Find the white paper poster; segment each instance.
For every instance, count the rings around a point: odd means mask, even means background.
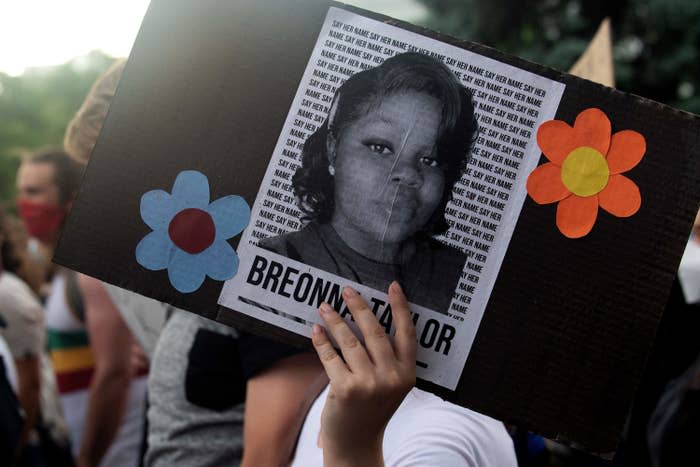
[[[456,387],[495,282],[526,195],[525,182],[540,158],[535,134],[539,124],[554,117],[565,85],[504,63],[338,8],[330,8],[283,128],[253,206],[251,220],[238,246],[239,271],[223,288],[219,304],[308,337],[313,324],[320,321],[316,308],[324,300],[349,318],[341,297],[342,286],[352,285],[365,297],[380,321],[391,333],[391,320],[385,289],[392,280],[400,280],[409,298],[418,336],[417,377],[451,389]]]

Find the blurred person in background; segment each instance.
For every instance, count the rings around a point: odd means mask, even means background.
[[[17,209],[28,235],[37,242],[40,255],[49,263],[64,220],[69,211],[81,179],[82,175],[81,167],[73,162],[62,152],[49,149],[40,151],[36,154],[27,154],[19,167],[16,180],[17,190]]]
[[[18,389],[17,394],[24,413],[24,425],[20,441],[23,456],[30,456],[29,452],[37,447],[37,433],[33,430],[39,415],[40,387],[40,358],[44,344],[43,313],[42,306],[33,292],[23,280],[15,274],[21,263],[16,251],[10,240],[10,225],[4,211],[0,210],[0,312],[5,324],[0,333],[6,341],[11,352],[17,374]]]
[[[48,293],[49,265],[40,254],[38,251],[38,242],[29,236],[21,219],[14,215],[7,214],[5,217],[4,231],[6,236],[6,240],[12,245],[14,255],[17,259],[17,267],[13,272],[25,282],[41,301]]]
[[[626,465],[635,466],[670,467],[678,465],[699,465],[700,461],[694,441],[700,436],[700,340],[697,333],[700,328],[700,210],[696,217],[673,287],[658,329],[652,352],[634,404],[626,438]]]
[[[24,422],[20,404],[17,398],[17,392],[18,388],[16,368],[14,367],[13,358],[8,346],[1,334],[0,337],[0,458],[11,465],[15,465],[19,454],[18,450],[21,445],[20,439],[23,430]],[[6,325],[4,321],[0,315],[0,330]]]
[[[26,247],[26,233],[17,219],[0,210],[0,314],[5,321],[0,333],[6,340],[12,353],[18,376],[18,396],[25,414],[25,422],[21,440],[21,451],[18,459],[19,465],[43,465],[64,466],[73,464],[69,451],[68,433],[59,403],[53,370],[45,352],[45,336],[43,307],[37,295],[43,271],[30,259]],[[35,281],[35,288],[29,286],[27,276]]]
[[[160,466],[235,465],[242,455],[243,403],[245,396],[245,384],[238,361],[238,333],[234,329],[189,312],[173,309],[171,316],[160,334],[152,361],[148,382],[148,435],[145,465]],[[64,140],[64,148],[73,158],[83,164],[88,162],[125,66],[126,60],[118,60],[96,81],[79,110],[69,125]],[[147,312],[157,312],[168,305],[152,301]],[[126,293],[132,300],[145,298],[132,293]],[[120,312],[130,311],[122,309],[120,302]]]
[[[70,433],[74,456],[79,467],[103,465],[127,466],[138,465],[143,426],[143,408],[146,382],[144,377],[138,375],[132,357],[133,337],[100,281],[59,267],[55,271],[46,305],[46,326],[48,334],[48,346],[57,380],[63,410]],[[30,235],[38,239],[44,251],[50,252],[54,250],[62,225],[76,195],[82,174],[82,166],[61,151],[46,151],[25,159],[19,167],[17,178],[17,202],[20,214]]]

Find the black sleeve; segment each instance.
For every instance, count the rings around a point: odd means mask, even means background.
[[[278,361],[282,359],[308,350],[281,343],[267,338],[245,333],[241,333],[238,339],[238,352],[240,359],[242,374],[246,380]]]
[[[188,363],[185,378],[185,394],[188,401],[195,405],[217,411],[222,411],[245,401],[246,381],[242,374],[236,338],[206,329],[198,329],[188,355]]]

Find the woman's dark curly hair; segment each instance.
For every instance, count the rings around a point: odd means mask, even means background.
[[[292,182],[304,220],[325,223],[330,221],[334,208],[334,179],[328,172],[329,162],[327,143],[329,135],[338,140],[345,128],[380,104],[383,98],[397,92],[412,91],[426,94],[439,100],[442,104],[442,114],[437,145],[437,156],[445,175],[445,184],[442,199],[422,232],[429,235],[444,233],[449,228],[444,213],[447,203],[451,198],[454,185],[461,177],[469,161],[472,144],[477,132],[477,125],[471,93],[459,83],[454,75],[442,62],[423,54],[408,52],[389,58],[380,66],[360,72],[352,76],[337,90],[327,120],[305,142],[302,153],[302,164],[293,177]]]

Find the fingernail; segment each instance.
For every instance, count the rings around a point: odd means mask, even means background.
[[[332,309],[328,303],[324,302],[319,306],[319,311],[322,313],[326,314],[331,312],[332,310]]]
[[[404,294],[403,290],[400,285],[397,281],[393,281],[391,285],[391,287],[395,293],[403,295]]]
[[[358,295],[358,292],[353,288],[349,286],[345,286],[343,290],[343,295],[348,298]]]
[[[312,333],[314,336],[318,336],[322,334],[322,327],[318,324],[314,324],[312,327]]]

